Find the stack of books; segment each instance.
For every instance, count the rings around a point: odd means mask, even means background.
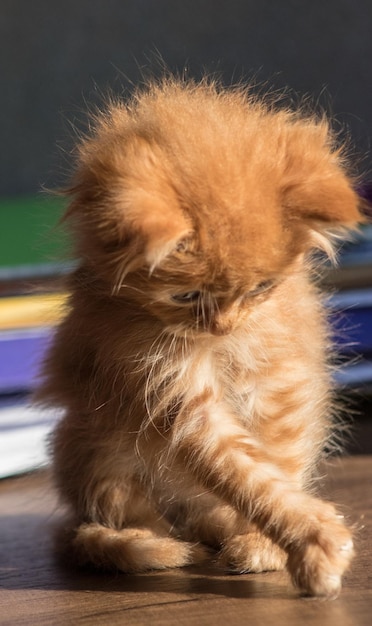
[[[334,268],[329,268],[324,277],[324,285],[331,295],[328,301],[334,333],[334,337],[340,357],[340,366],[335,375],[336,381],[340,388],[359,394],[362,399],[370,398],[372,394],[372,226],[368,225],[361,228],[358,234],[353,237],[352,241],[343,245],[340,252],[338,265]]]
[[[32,405],[31,396],[38,382],[40,367],[54,328],[63,313],[65,295],[57,288],[58,278],[68,271],[68,265],[58,260],[63,255],[64,241],[55,228],[62,208],[61,203],[34,197],[0,202],[0,230],[2,237],[0,252],[0,478],[24,472],[44,466],[48,461],[47,438],[58,416],[57,412],[43,410]]]

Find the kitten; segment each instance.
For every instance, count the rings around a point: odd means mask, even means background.
[[[199,84],[168,79],[137,92],[128,104],[116,103],[98,117],[90,136],[80,142],[66,219],[72,228],[79,265],[71,276],[69,310],[58,329],[44,368],[44,383],[39,395],[44,403],[63,406],[65,413],[53,436],[54,474],[61,497],[70,505],[74,519],[68,549],[79,562],[129,572],[185,566],[208,558],[213,547],[222,566],[242,573],[287,568],[296,587],[311,595],[336,596],[353,553],[352,536],[332,504],[318,499],[309,491],[317,463],[331,432],[332,395],[328,359],[330,344],[325,316],[317,289],[312,282],[311,252],[318,247],[332,254],[332,231],[354,226],[360,219],[354,185],[325,119],[315,119],[259,101],[242,89],[226,89],[205,81]]]

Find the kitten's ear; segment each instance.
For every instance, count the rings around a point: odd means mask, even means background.
[[[74,222],[74,232],[78,242],[78,255],[88,255],[90,259],[102,260],[101,255],[114,254],[120,258],[127,271],[133,271],[147,265],[151,271],[184,239],[191,234],[191,226],[179,205],[176,195],[163,169],[164,161],[142,138],[136,138],[125,146],[125,152],[98,143],[97,154],[93,150],[84,152],[83,144],[80,164],[73,184],[67,193],[72,199],[63,219]]]
[[[313,176],[310,172],[307,179],[294,185],[284,193],[284,205],[293,217],[302,219],[310,224],[315,223],[321,227],[343,226],[352,228],[363,219],[359,211],[360,199],[345,176],[342,172],[334,172],[326,176]]]
[[[190,236],[191,232],[191,227],[186,218],[175,202],[168,202],[163,199],[155,197],[142,191],[131,197],[132,207],[130,211],[131,230],[137,233],[142,243],[142,252],[151,271],[171,252],[176,248],[178,244]]]
[[[286,143],[286,168],[283,183],[283,203],[290,215],[297,219],[299,218],[309,223],[317,224],[318,228],[337,226],[353,227],[363,219],[359,211],[360,200],[355,190],[343,167],[341,151],[333,146],[327,121],[316,123],[305,122],[295,124],[292,128]]]

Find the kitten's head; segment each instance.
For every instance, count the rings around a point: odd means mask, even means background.
[[[116,298],[123,298],[157,317],[170,332],[210,332],[217,335],[230,332],[255,306],[275,292],[275,287],[312,247],[331,249],[329,232],[336,227],[351,227],[360,219],[357,196],[345,171],[340,152],[335,146],[326,121],[306,118],[289,111],[275,110],[249,98],[242,90],[223,90],[207,84],[185,84],[169,81],[136,95],[127,108],[121,104],[112,105],[107,113],[98,120],[95,133],[80,145],[78,166],[71,191],[73,199],[67,214],[73,222],[78,254],[86,268],[105,292]]]

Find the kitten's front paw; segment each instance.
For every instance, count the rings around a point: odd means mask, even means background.
[[[308,537],[306,541],[301,547],[289,552],[287,567],[294,583],[304,594],[333,598],[337,597],[341,589],[341,579],[353,556],[353,544],[351,532],[343,525],[342,521],[335,516],[333,520],[327,520],[319,530]]]
[[[287,556],[283,551],[268,538],[257,532],[251,532],[243,535],[236,535],[228,540],[221,551],[218,557],[218,564],[228,570],[239,573],[253,572],[257,573],[266,571],[281,570],[285,567]]]

